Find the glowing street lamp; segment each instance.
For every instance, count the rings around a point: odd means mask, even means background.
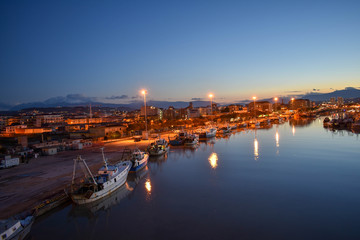
[[[211,92],[209,95],[209,97],[211,100],[211,115],[213,115],[212,104],[213,106],[212,101],[214,96]]]
[[[294,106],[294,102],[295,98],[291,98],[291,105],[292,109]]]
[[[254,116],[256,119],[256,105],[255,104],[256,96],[253,96],[254,104]]]
[[[275,111],[277,111],[277,104],[278,98],[276,97],[274,98],[275,104]]]
[[[146,96],[147,92],[146,90],[142,90],[141,93],[141,95],[142,93],[144,97],[144,101],[145,115],[145,126],[146,136],[147,134],[147,118],[146,103]]]

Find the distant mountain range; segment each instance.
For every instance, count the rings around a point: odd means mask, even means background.
[[[143,101],[136,101],[131,103],[125,104],[115,104],[99,102],[93,100],[92,98],[84,97],[81,95],[69,95],[65,97],[59,97],[51,98],[45,101],[41,102],[35,102],[20,104],[13,106],[8,104],[4,104],[0,103],[0,111],[17,111],[22,109],[35,108],[64,107],[87,106],[91,104],[93,106],[104,107],[117,108],[121,110],[131,110],[140,109],[143,105]],[[296,98],[308,99],[312,101],[328,101],[332,97],[342,97],[346,99],[360,98],[360,90],[352,87],[348,87],[343,90],[337,90],[333,92],[329,93],[320,93],[312,92],[302,95],[297,95]],[[168,101],[148,101],[146,105],[162,108],[167,108],[172,105],[175,108],[183,108],[189,105],[189,101],[176,101],[172,102]],[[192,101],[194,107],[204,107],[210,105],[210,101]],[[281,97],[280,101],[284,101],[285,104],[290,100],[289,96],[285,97]],[[245,100],[237,103],[242,104],[247,104],[253,100]],[[273,102],[273,99],[258,99],[261,101],[269,101]]]
[[[21,104],[13,106],[7,105],[0,105],[0,111],[18,111],[23,109],[42,108],[70,107],[81,106],[89,106],[90,104],[94,107],[102,107],[117,108],[120,110],[129,111],[139,109],[144,105],[143,101],[138,101],[127,104],[117,104],[98,102],[91,101],[77,102],[76,103],[70,102],[52,102],[46,101],[44,102],[36,102]],[[155,106],[159,108],[167,108],[172,105],[174,108],[184,108],[189,106],[189,102],[181,101],[170,102],[166,101],[148,101],[147,104],[149,106]],[[210,101],[192,101],[194,107],[206,106],[210,105]]]
[[[355,88],[349,87],[348,87],[343,90],[337,90],[333,92],[329,93],[315,93],[313,92],[305,94],[302,98],[309,99],[312,101],[326,101],[330,100],[331,97],[335,97],[335,98],[339,97],[343,97],[344,99],[348,99],[359,98],[360,96],[360,90]]]

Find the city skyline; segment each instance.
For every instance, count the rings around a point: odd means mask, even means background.
[[[359,88],[360,72],[360,49],[358,45],[360,41],[359,17],[360,3],[356,1],[303,1],[296,4],[278,1],[256,3],[230,2],[224,3],[206,2],[174,2],[100,3],[94,2],[80,3],[16,2],[7,1],[0,3],[0,25],[3,35],[0,39],[0,77],[3,83],[0,103],[15,104],[40,101],[70,94],[120,103],[141,99],[140,90],[144,88],[149,91],[149,100],[174,101],[207,100],[208,92],[214,92],[216,102],[233,102],[249,99],[255,94],[260,98],[267,98],[312,92],[329,92],[350,87]]]

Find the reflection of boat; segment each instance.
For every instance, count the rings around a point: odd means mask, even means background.
[[[169,151],[169,146],[168,142],[164,139],[159,139],[155,141],[155,142],[148,146],[147,150],[148,150],[150,156],[159,156],[164,154]]]
[[[326,129],[326,127],[330,127],[331,126],[330,119],[331,118],[327,117],[323,120],[323,125]]]
[[[0,235],[2,240],[14,239],[18,239],[20,240],[25,239],[25,238],[30,231],[32,225],[34,221],[34,217],[32,216],[27,216],[25,219],[21,220],[14,219],[0,220]]]
[[[359,132],[360,130],[360,120],[356,121],[352,124],[352,130],[356,132]]]
[[[84,205],[74,206],[72,210],[71,209],[71,214],[77,216],[77,217],[82,216],[86,216],[90,218],[98,212],[100,211],[104,211],[120,203],[120,201],[130,194],[129,193],[134,189],[127,184],[129,183],[126,183],[114,191],[110,194],[102,198],[98,201],[89,203]]]
[[[146,167],[140,170],[135,173],[133,173],[129,174],[128,180],[129,184],[132,188],[135,188],[136,186],[143,177],[148,173],[149,169],[147,166]]]
[[[204,130],[203,128],[199,134],[199,138],[211,138],[216,136],[217,129],[213,127],[205,129]]]
[[[98,170],[98,174],[94,176],[91,172],[86,163],[80,156],[75,160],[73,177],[72,184],[73,191],[72,192],[71,197],[74,202],[78,204],[84,204],[96,201],[108,195],[117,189],[124,184],[127,178],[128,173],[132,165],[130,161],[120,162],[114,165],[108,165],[104,155],[103,148],[102,150],[103,156],[104,166]],[[84,173],[87,178],[80,186],[77,190],[74,190],[74,184],[76,165],[77,163],[82,164],[83,169]]]
[[[131,157],[132,166],[130,170],[132,172],[133,172],[137,171],[141,169],[146,166],[148,161],[149,155],[142,151],[138,149],[136,149],[132,152]]]

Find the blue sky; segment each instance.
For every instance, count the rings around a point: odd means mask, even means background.
[[[190,100],[194,98],[204,98],[212,91],[218,101],[227,102],[245,99],[255,95],[263,98],[288,94],[292,91],[308,92],[315,88],[324,92],[347,87],[360,87],[360,1],[68,1],[8,1],[0,2],[0,77],[2,84],[0,103],[18,103],[45,100],[49,98],[71,94],[79,94],[104,100],[112,96],[128,96],[113,101],[123,102],[132,100],[143,87],[149,90],[148,98],[155,100]]]

